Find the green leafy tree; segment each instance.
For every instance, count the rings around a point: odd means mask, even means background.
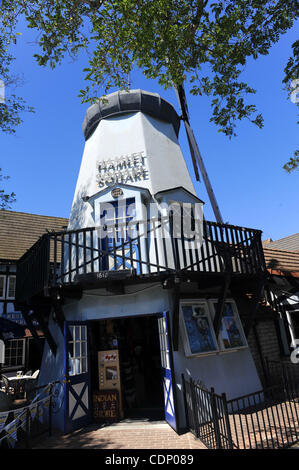
[[[17,34],[9,34],[0,23],[0,131],[10,134],[14,134],[16,132],[16,128],[22,121],[21,115],[25,111],[33,112],[33,108],[26,105],[25,101],[14,93],[15,88],[22,85],[22,77],[11,74],[10,69],[12,63],[14,59],[12,55],[8,52],[11,44],[16,42]],[[0,189],[0,210],[11,208],[11,204],[15,202],[15,193],[7,194],[4,189]],[[4,176],[0,167],[0,183],[10,178],[8,176]]]
[[[258,113],[255,105],[247,102],[248,97],[256,91],[241,79],[241,73],[249,59],[268,54],[272,45],[291,27],[298,16],[298,0],[197,0],[67,0],[37,1],[3,0],[0,8],[1,22],[7,36],[15,34],[19,15],[25,16],[28,27],[38,31],[39,53],[34,54],[39,65],[54,67],[63,61],[67,54],[75,58],[82,49],[88,51],[88,62],[85,69],[87,86],[79,92],[83,102],[94,102],[102,92],[106,93],[113,87],[126,89],[128,85],[128,75],[135,66],[141,69],[146,78],[158,80],[159,84],[165,88],[181,85],[188,80],[192,95],[207,95],[211,97],[211,121],[217,125],[219,130],[229,137],[235,135],[236,121],[246,118],[259,127],[263,128],[263,117]],[[286,86],[290,86],[289,82],[298,72],[298,63],[293,57],[286,67]],[[294,57],[298,57],[298,49],[294,48]]]
[[[14,59],[12,55],[8,52],[11,44],[16,42],[17,34],[9,34],[4,27],[0,23],[0,103],[0,130],[6,133],[12,134],[16,132],[16,128],[22,121],[21,114],[25,111],[33,111],[32,107],[26,105],[25,101],[14,93],[15,89],[23,83],[22,77],[16,75],[12,75],[10,71],[11,65]]]
[[[293,45],[293,56],[289,60],[285,69],[285,76],[283,82],[288,93],[292,101],[299,107],[299,39]],[[299,150],[295,150],[293,158],[292,156],[287,163],[282,167],[288,172],[290,172],[297,168],[299,170]],[[296,122],[299,124],[299,121]]]
[[[15,193],[8,194],[3,190],[0,189],[0,210],[7,209],[11,208],[11,205],[14,201],[15,203]],[[1,181],[9,179],[9,177],[2,174],[2,170],[0,167],[0,183]]]

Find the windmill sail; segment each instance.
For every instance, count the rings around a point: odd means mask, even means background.
[[[200,169],[201,174],[203,178],[205,185],[212,207],[217,223],[223,223],[223,221],[217,201],[211,184],[199,149],[192,128],[191,130],[190,124],[189,113],[187,105],[186,97],[183,85],[181,85],[175,89],[181,110],[182,116],[184,123],[188,140],[191,155],[195,173],[196,179],[199,182],[199,177],[197,163]]]

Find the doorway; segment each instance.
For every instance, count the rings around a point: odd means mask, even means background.
[[[165,420],[164,406],[163,383],[157,315],[134,317],[118,319],[90,321],[91,339],[91,385],[94,392],[98,391],[100,382],[99,371],[99,351],[118,351],[120,379],[121,411],[121,416],[125,419],[146,419],[152,421]]]

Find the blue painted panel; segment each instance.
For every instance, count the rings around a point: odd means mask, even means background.
[[[111,271],[123,269],[132,269],[136,263],[132,263],[131,258],[137,262],[139,259],[139,253],[137,241],[133,239],[136,237],[134,228],[130,226],[130,235],[128,232],[127,228],[121,230],[121,235],[118,237],[118,224],[129,223],[136,218],[136,213],[135,198],[129,198],[125,201],[125,205],[119,205],[119,201],[113,201],[109,202],[113,209],[113,215],[111,211],[108,215],[106,210],[104,210],[101,219],[101,225],[107,223],[107,227],[112,221],[112,226],[116,220],[115,227],[116,231],[113,235],[109,234],[109,227],[108,230],[107,237],[101,241],[101,248],[109,253],[107,256],[103,256],[101,260],[101,270],[109,270]],[[139,264],[137,264],[137,274],[139,274]],[[114,234],[116,235],[116,240],[113,239]],[[124,249],[121,248],[124,243]]]
[[[172,428],[177,431],[176,405],[174,393],[175,382],[173,368],[172,359],[172,355],[171,342],[169,336],[169,321],[167,312],[164,312],[158,315],[159,331],[160,349],[161,355],[162,375],[163,383],[164,401],[165,419]]]
[[[78,321],[67,321],[65,324],[65,356],[64,360],[65,368],[65,409],[64,432],[68,433],[85,426],[89,424],[92,420],[89,360],[89,345],[88,322]],[[77,354],[77,347],[82,361],[77,359],[73,359]],[[77,338],[77,332],[81,336]]]

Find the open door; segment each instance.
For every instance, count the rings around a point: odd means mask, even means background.
[[[164,397],[165,419],[172,428],[177,432],[177,418],[176,409],[175,386],[175,380],[173,368],[172,349],[172,345],[170,336],[169,317],[168,312],[164,312],[158,315],[158,323],[160,347],[162,373]]]
[[[65,432],[69,433],[90,423],[92,418],[90,392],[89,353],[88,328],[88,322],[65,322],[65,427]]]

